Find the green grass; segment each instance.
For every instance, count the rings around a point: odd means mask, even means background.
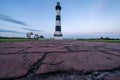
[[[15,39],[9,38],[11,39],[0,39],[0,42],[19,42],[32,41],[37,41],[34,39]]]
[[[116,43],[120,43],[120,40],[106,40],[94,39],[85,39],[80,41],[84,41],[97,42],[103,42]]]
[[[35,39],[20,39],[8,38],[10,39],[6,38],[2,38],[1,37],[0,42],[19,42],[32,41],[38,41]],[[116,43],[120,43],[120,40],[107,40],[95,39],[84,39],[79,41],[83,41],[96,42],[103,42]],[[46,39],[43,40],[48,41]]]

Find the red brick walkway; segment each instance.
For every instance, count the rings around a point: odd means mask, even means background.
[[[9,78],[17,79],[21,78],[21,77],[29,75],[29,73],[33,73],[34,75],[38,75],[56,72],[68,72],[72,70],[84,73],[88,73],[92,71],[94,72],[97,71],[112,71],[117,70],[119,73],[116,75],[108,74],[110,75],[105,76],[105,79],[108,80],[113,80],[117,78],[117,80],[120,80],[120,71],[120,44],[114,43],[93,42],[74,41],[65,40],[57,41],[53,41],[55,40],[51,41],[45,41],[27,42],[4,42],[0,43],[0,79],[11,79]]]

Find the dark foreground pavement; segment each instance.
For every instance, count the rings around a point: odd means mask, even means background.
[[[120,44],[116,43],[112,43],[94,42],[72,41],[68,40],[62,40],[58,41],[52,40],[50,41],[45,41],[25,42],[4,42],[0,43],[0,80],[120,80]]]

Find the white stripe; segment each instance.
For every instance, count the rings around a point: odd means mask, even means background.
[[[61,24],[61,22],[57,20],[56,22],[56,26],[60,26]]]
[[[60,15],[60,10],[56,10],[56,14],[59,15]]]

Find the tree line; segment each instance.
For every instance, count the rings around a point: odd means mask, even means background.
[[[33,39],[31,36],[34,36],[34,39],[40,39],[44,39],[44,36],[43,35],[35,34],[33,32],[24,33],[26,34],[26,37],[6,37],[0,36],[0,39],[25,39],[25,38],[29,39]]]
[[[26,34],[26,38],[30,39],[33,34],[34,36],[34,38],[37,39],[43,39],[45,37],[42,35],[32,33],[34,32],[29,32],[27,33]]]

